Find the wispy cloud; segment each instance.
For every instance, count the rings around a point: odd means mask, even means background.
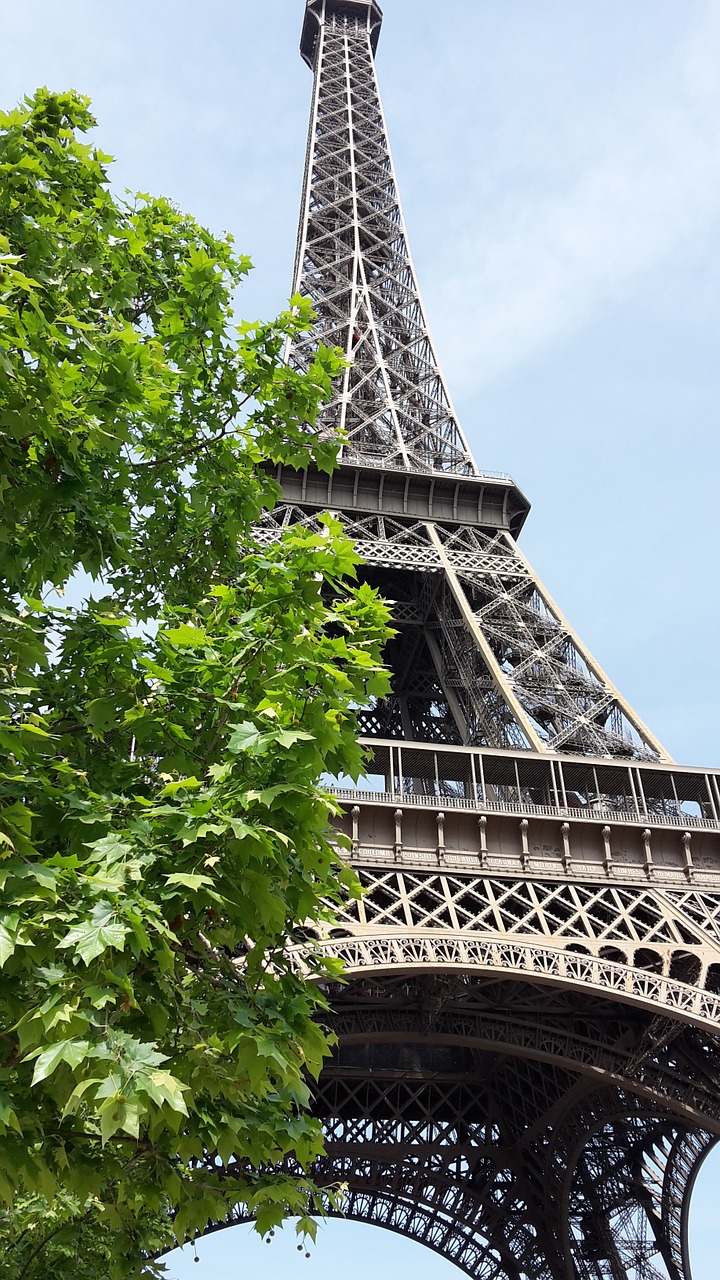
[[[679,45],[619,84],[601,102],[598,95],[576,99],[581,114],[565,122],[560,136],[548,137],[527,181],[514,181],[508,194],[488,200],[488,174],[483,175],[484,190],[460,208],[452,240],[434,264],[426,282],[432,320],[452,383],[468,390],[515,367],[585,324],[600,308],[638,287],[644,274],[720,223],[720,8],[710,2],[694,7]]]

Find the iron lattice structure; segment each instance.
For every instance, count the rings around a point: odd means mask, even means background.
[[[317,335],[328,344],[343,349],[351,363],[327,413],[324,424],[333,433],[338,425],[347,435],[346,458],[378,465],[473,475],[477,470],[459,425],[430,340],[409,251],[373,64],[381,20],[378,6],[365,4],[360,14],[344,7],[309,4],[301,51],[316,73],[302,217],[295,272],[295,289],[311,297],[319,316]],[[301,362],[313,345],[312,339],[293,354]]]
[[[332,477],[279,470],[284,499],[263,527],[269,541],[289,522],[312,522],[328,507],[340,515],[364,556],[366,577],[393,601],[397,633],[387,652],[394,679],[392,697],[360,712],[360,731],[369,751],[368,777],[356,788],[336,779],[354,863],[367,891],[321,940],[326,951],[345,960],[348,984],[330,991],[338,1050],[321,1079],[314,1104],[327,1133],[327,1157],[312,1171],[322,1184],[347,1183],[346,1214],[421,1240],[479,1280],[690,1280],[686,1221],[693,1178],[720,1129],[720,775],[675,766],[577,637],[516,546],[529,505],[509,477],[479,471],[461,432],[429,336],[408,248],[374,70],[382,13],[372,0],[308,0],[301,49],[315,76],[295,282],[318,310],[317,339],[342,347],[351,363],[318,429],[345,432],[340,467]],[[310,339],[288,353],[301,367],[311,352]]]

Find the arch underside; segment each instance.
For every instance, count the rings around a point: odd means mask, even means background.
[[[327,983],[328,1025],[338,1044],[316,1087],[313,1106],[326,1135],[326,1156],[309,1171],[319,1187],[345,1187],[343,1215],[407,1235],[446,1257],[475,1280],[691,1280],[687,1235],[688,1208],[697,1167],[720,1134],[720,927],[715,896],[699,888],[634,887],[453,871],[439,866],[360,867],[364,897],[340,909],[334,925],[315,944],[326,956],[343,961],[345,984]],[[317,1211],[336,1213],[329,1197]]]
[[[686,1217],[695,1168],[720,1133],[720,1055],[714,1034],[671,1016],[575,985],[561,986],[526,976],[428,969],[364,972],[333,992],[331,1027],[339,1039],[335,1057],[322,1076],[314,1104],[327,1133],[328,1157],[315,1171],[320,1182],[347,1184],[345,1215],[412,1236],[454,1261],[468,1275],[495,1280],[690,1280]]]
[[[353,1171],[341,1212],[328,1203],[323,1207],[328,1216],[375,1225],[414,1240],[451,1261],[474,1280],[556,1280],[558,1276],[643,1280],[691,1280],[687,1241],[687,1217],[690,1181],[714,1143],[707,1135],[680,1131],[673,1136],[656,1117],[637,1114],[632,1119],[642,1124],[649,1153],[643,1168],[647,1181],[641,1194],[629,1194],[627,1183],[612,1185],[589,1219],[586,1189],[582,1184],[573,1198],[569,1230],[563,1242],[570,1256],[546,1255],[532,1225],[522,1222],[522,1207],[516,1202],[515,1213],[496,1209],[493,1217],[502,1219],[501,1231],[489,1239],[488,1214],[481,1196],[460,1181],[409,1172],[402,1180],[398,1169],[374,1165],[364,1178]],[[585,1158],[581,1183],[602,1171],[604,1140],[613,1135],[606,1130]],[[327,1165],[328,1176],[349,1176],[342,1164],[336,1168]]]
[[[502,1212],[502,1230],[489,1236],[487,1207],[481,1195],[460,1181],[407,1171],[404,1180],[396,1166],[369,1165],[364,1178],[352,1171],[342,1212],[328,1204],[323,1209],[330,1216],[381,1227],[431,1249],[477,1280],[556,1280],[556,1276],[611,1277],[627,1276],[643,1280],[684,1280],[691,1278],[687,1242],[687,1198],[683,1197],[688,1170],[696,1171],[712,1146],[711,1138],[681,1131],[672,1136],[655,1116],[634,1116],[634,1120],[652,1133],[651,1157],[643,1168],[649,1186],[642,1199],[629,1197],[625,1188],[615,1185],[588,1225],[588,1203],[583,1190],[575,1194],[569,1232],[563,1240],[571,1259],[544,1256],[538,1234],[519,1212]],[[584,1162],[583,1177],[587,1181],[589,1160],[595,1175],[600,1167],[595,1149]],[[661,1175],[660,1204],[652,1204],[655,1175]],[[330,1166],[333,1175],[348,1176],[347,1168]]]
[[[579,1158],[574,1172],[576,1185],[568,1207],[568,1229],[549,1245],[528,1218],[527,1205],[512,1196],[512,1177],[506,1177],[506,1204],[498,1200],[488,1213],[487,1198],[470,1181],[424,1165],[421,1151],[416,1164],[399,1166],[382,1161],[338,1159],[331,1154],[311,1171],[318,1182],[346,1188],[341,1210],[329,1200],[316,1204],[317,1214],[377,1226],[416,1241],[455,1264],[463,1274],[482,1280],[692,1280],[687,1243],[687,1222],[690,1194],[697,1171],[717,1139],[705,1133],[672,1128],[666,1117],[639,1107],[620,1107],[625,1113],[603,1127]],[[206,1235],[249,1220],[240,1208],[227,1220],[208,1228]],[[617,1145],[618,1134],[633,1128],[639,1140],[634,1149]],[[597,1177],[604,1181],[604,1191],[590,1200],[587,1184]],[[611,1148],[616,1154],[609,1169],[607,1154]],[[625,1175],[624,1166],[634,1169],[632,1177]]]
[[[309,1171],[319,1186],[346,1188],[341,1216],[382,1227],[425,1244],[477,1280],[691,1280],[686,1219],[695,1172],[708,1150],[720,1137],[720,1051],[715,1033],[671,1015],[575,984],[548,983],[531,974],[396,968],[356,973],[348,983],[328,986],[332,1012],[327,1020],[339,1043],[316,1088],[314,1108],[326,1134],[326,1156]],[[328,1199],[317,1211],[338,1214]]]
[[[395,972],[455,972],[527,977],[539,984],[552,984],[564,989],[587,990],[651,1012],[663,1011],[669,1018],[710,1030],[720,1026],[720,998],[699,984],[684,982],[668,974],[621,963],[572,944],[559,947],[555,941],[445,930],[364,930],[325,941],[322,949],[326,954],[343,961],[345,972],[353,978],[369,972],[388,974]],[[657,954],[658,968],[662,965],[662,952],[647,952],[652,956]],[[678,947],[678,952],[693,958],[687,951]],[[665,947],[666,956],[673,954]]]
[[[316,1087],[313,1104],[326,1136],[326,1156],[309,1171],[319,1187],[345,1187],[344,1216],[407,1235],[446,1257],[475,1280],[691,1280],[686,1223],[696,1169],[720,1134],[720,933],[716,899],[703,890],[564,882],[399,865],[360,867],[365,896],[341,909],[333,927],[315,943],[326,956],[342,960],[346,982],[327,984],[328,1022],[337,1046]],[[317,1211],[336,1213],[329,1197]]]

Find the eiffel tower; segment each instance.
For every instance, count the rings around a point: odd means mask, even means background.
[[[364,897],[347,908],[321,945],[345,962],[348,983],[329,989],[338,1048],[321,1077],[314,1104],[326,1130],[327,1155],[312,1172],[323,1185],[346,1183],[345,1216],[388,1228],[426,1244],[478,1280],[690,1280],[687,1226],[691,1189],[700,1164],[720,1132],[720,773],[677,766],[591,656],[516,545],[530,505],[509,476],[479,470],[461,429],[432,345],[410,255],[374,68],[383,13],[373,0],[307,0],[300,51],[315,75],[294,288],[311,299],[318,314],[317,332],[288,354],[302,368],[318,339],[344,350],[349,364],[318,427],[322,434],[344,433],[339,467],[332,476],[279,469],[283,499],[264,525],[267,540],[289,523],[313,524],[322,510],[337,511],[365,561],[365,577],[391,601],[397,633],[386,653],[393,676],[392,696],[357,713],[370,763],[360,785],[334,779]]]

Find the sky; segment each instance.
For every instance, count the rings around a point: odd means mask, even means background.
[[[720,538],[718,486],[720,387],[720,4],[707,0],[385,0],[378,68],[409,233],[433,334],[458,411],[481,468],[510,472],[534,504],[521,545],[576,630],[671,755],[684,764],[719,765],[720,686],[714,659],[720,614],[715,566]],[[229,230],[257,267],[240,302],[245,317],[269,316],[283,305],[290,290],[311,87],[310,73],[297,54],[304,0],[122,0],[4,0],[0,106],[8,108],[39,84],[83,90],[93,98],[101,148],[115,155],[114,185],[168,196],[217,231]],[[342,1265],[346,1280],[375,1263],[379,1277],[412,1265],[421,1280],[451,1275],[452,1267],[417,1247],[378,1231],[332,1224],[310,1259],[249,1242],[241,1229],[203,1245],[201,1264],[181,1261],[170,1274],[222,1280],[252,1274],[325,1280]],[[711,1158],[699,1182],[694,1216],[696,1280],[711,1280],[714,1187],[720,1188],[720,1158]]]

